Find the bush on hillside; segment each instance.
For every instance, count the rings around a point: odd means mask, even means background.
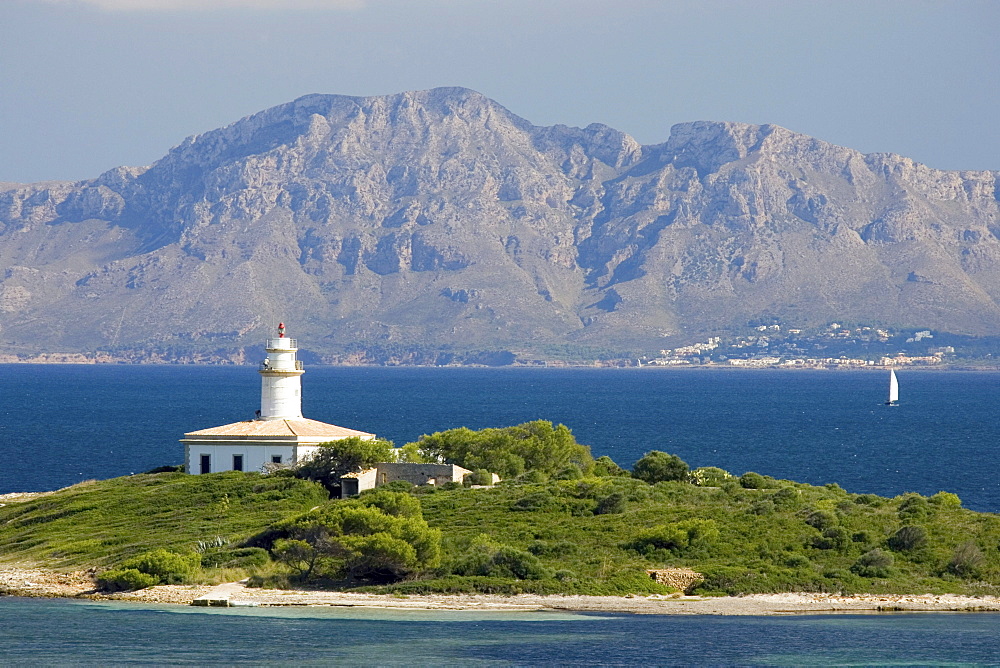
[[[627,498],[624,493],[620,492],[614,492],[606,496],[599,500],[594,510],[594,515],[615,514],[622,513],[627,509],[628,503]]]
[[[163,549],[157,549],[139,555],[123,562],[119,568],[126,569],[135,569],[156,578],[159,584],[179,584],[185,582],[201,564],[201,556],[196,553],[192,553],[183,555]]]
[[[809,513],[805,520],[807,524],[821,531],[829,528],[837,524],[837,518],[835,514],[829,511],[823,510],[816,510]]]
[[[673,481],[687,481],[689,466],[678,456],[654,450],[647,453],[635,463],[632,473],[633,477],[651,484]]]
[[[717,541],[720,535],[716,522],[710,519],[699,519],[695,518],[664,525],[659,525],[640,532],[626,547],[651,557],[655,556],[655,552],[661,550],[681,554],[692,548],[709,546]]]
[[[544,567],[535,555],[494,541],[485,535],[481,535],[472,541],[469,548],[451,568],[453,574],[467,576],[479,576],[505,578],[512,578],[520,580],[535,580],[553,577],[552,573]]]
[[[894,559],[892,554],[879,548],[876,548],[863,554],[851,567],[851,571],[862,577],[873,578],[886,578],[891,576]]]
[[[593,474],[599,477],[626,477],[630,475],[628,471],[622,468],[609,457],[605,455],[595,459]]]
[[[948,572],[963,578],[974,578],[979,576],[981,568],[985,562],[985,558],[982,552],[973,540],[968,540],[957,546],[947,567]]]
[[[466,486],[489,486],[493,484],[493,479],[492,474],[484,469],[478,469],[464,476],[463,483]]]
[[[97,585],[100,590],[108,592],[131,591],[146,588],[160,584],[159,579],[155,576],[143,573],[134,568],[126,568],[122,569],[115,569],[106,571],[97,577]]]
[[[899,518],[903,521],[918,521],[927,517],[931,511],[931,507],[927,498],[915,493],[907,493],[902,496],[898,511]]]
[[[927,544],[927,531],[922,526],[914,525],[908,525],[900,528],[891,536],[887,539],[887,544],[890,549],[897,552],[907,552],[917,550],[923,547]]]
[[[773,478],[769,476],[764,476],[754,472],[748,472],[739,477],[740,486],[746,489],[770,489],[778,487],[777,481]]]

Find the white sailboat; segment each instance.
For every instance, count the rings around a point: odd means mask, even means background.
[[[890,369],[890,377],[888,399],[885,403],[885,405],[898,405],[898,382],[894,370]]]

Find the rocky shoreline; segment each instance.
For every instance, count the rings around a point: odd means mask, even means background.
[[[410,596],[305,590],[284,590],[249,588],[240,583],[216,585],[166,585],[130,592],[103,594],[96,591],[90,572],[61,573],[42,569],[0,566],[0,595],[36,597],[57,597],[188,605],[199,599],[204,604],[240,607],[305,606],[349,607],[420,610],[489,611],[556,611],[658,614],[750,616],[800,614],[907,612],[1000,612],[1000,597],[976,597],[952,595],[863,595],[845,596],[833,594],[801,593],[761,594],[736,597],[705,597],[674,595],[629,596],[625,597],[568,595],[416,595]]]

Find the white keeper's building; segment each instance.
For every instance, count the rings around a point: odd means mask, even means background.
[[[266,358],[259,367],[262,382],[261,406],[256,419],[234,423],[187,433],[181,441],[185,446],[185,470],[193,475],[227,471],[259,471],[267,464],[291,464],[311,456],[321,443],[352,437],[368,440],[376,438],[373,434],[304,418],[301,409],[301,377],[304,373],[303,364],[296,359],[297,340],[285,337],[283,322],[278,328],[278,337],[266,341]]]

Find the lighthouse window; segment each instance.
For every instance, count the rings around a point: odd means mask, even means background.
[[[207,454],[201,454],[200,457],[200,474],[206,474],[211,472],[211,456]]]
[[[239,454],[240,455],[233,455],[233,465],[232,469],[235,471],[243,471],[243,455]]]
[[[282,455],[272,455],[271,459],[272,463],[277,464],[281,464],[282,462]]]

